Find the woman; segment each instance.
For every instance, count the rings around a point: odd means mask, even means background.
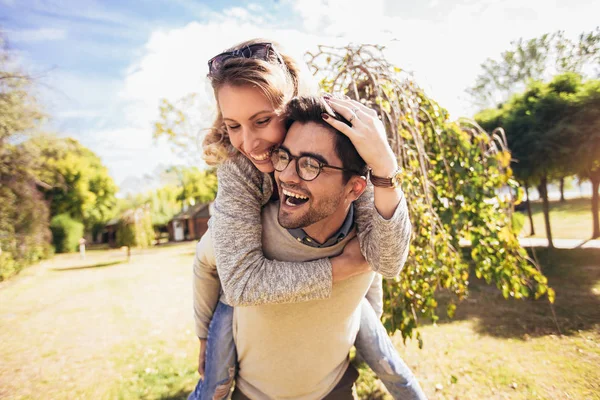
[[[403,263],[380,263],[381,254],[369,228],[371,218],[390,218],[397,207],[382,211],[385,207],[372,200],[372,192],[355,203],[358,236],[370,266],[365,263],[356,240],[348,245],[340,256],[303,263],[281,262],[264,258],[261,245],[261,208],[273,195],[271,151],[284,140],[285,128],[281,113],[286,103],[294,96],[298,95],[299,73],[295,62],[266,41],[252,40],[241,44],[209,60],[209,75],[218,105],[218,115],[204,142],[205,160],[212,165],[218,165],[219,189],[211,222],[211,229],[217,266],[224,295],[216,306],[208,328],[197,332],[200,342],[199,371],[204,377],[190,398],[226,398],[235,372],[236,353],[231,330],[233,306],[241,306],[304,301],[328,298],[333,283],[364,272],[371,267],[387,277],[395,277]],[[425,398],[413,376],[398,356],[374,310],[367,305],[362,311],[361,328],[355,346],[394,396],[400,398]],[[377,169],[389,176],[397,167],[395,158],[388,144],[383,127],[373,112],[359,103],[345,100],[329,99],[330,106],[343,115],[359,113],[365,120],[371,118],[372,125],[363,125],[360,132],[353,130],[354,140],[369,140],[370,145],[362,156],[365,161],[376,160]],[[231,240],[221,240],[225,235],[235,235],[235,251],[227,247]],[[381,313],[382,298],[369,300]],[[341,130],[334,118],[327,118],[327,122]],[[383,358],[389,362],[384,366],[380,363]],[[403,200],[398,207],[407,207]],[[404,240],[408,243],[409,229]],[[204,295],[196,290],[196,297]],[[385,340],[372,340],[376,336]]]

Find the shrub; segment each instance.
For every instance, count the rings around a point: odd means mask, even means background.
[[[20,269],[19,266],[10,253],[6,252],[2,252],[0,255],[0,282],[9,278],[19,272]]]
[[[57,253],[64,253],[73,252],[77,250],[80,238],[84,235],[84,225],[80,222],[73,219],[67,214],[60,214],[51,219],[50,226],[54,248]]]

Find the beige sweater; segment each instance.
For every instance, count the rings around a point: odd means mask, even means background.
[[[371,287],[376,288],[372,297],[378,300],[374,307],[379,313],[381,308],[381,275],[370,272],[334,285],[330,296],[326,299],[307,301],[299,303],[236,307],[234,313],[234,337],[238,351],[239,371],[237,383],[242,391],[252,399],[320,399],[332,390],[341,378],[348,365],[348,353],[355,340],[359,328],[360,314],[359,304]],[[348,237],[334,246],[326,248],[309,247],[296,241],[290,233],[279,225],[277,219],[278,205],[270,202],[262,212],[263,252],[267,258],[298,262],[337,255],[354,235]],[[211,235],[207,234],[199,243],[194,267],[195,279],[195,308],[198,337],[207,328],[219,291],[218,277],[214,268],[215,262]]]

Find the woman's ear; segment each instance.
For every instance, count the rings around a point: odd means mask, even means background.
[[[367,185],[366,177],[360,176],[353,176],[347,184],[348,192],[348,199],[350,202],[354,201],[360,197],[365,190]]]

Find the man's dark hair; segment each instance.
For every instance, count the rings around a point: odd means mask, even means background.
[[[368,167],[348,137],[324,121],[322,117],[323,112],[331,117],[341,121],[350,127],[351,125],[348,121],[329,107],[321,97],[315,96],[298,96],[290,100],[286,107],[284,115],[286,130],[288,130],[294,122],[304,123],[313,122],[321,125],[335,133],[334,146],[335,152],[342,162],[342,167],[349,171],[343,171],[343,182],[346,184],[353,175],[367,176]]]

